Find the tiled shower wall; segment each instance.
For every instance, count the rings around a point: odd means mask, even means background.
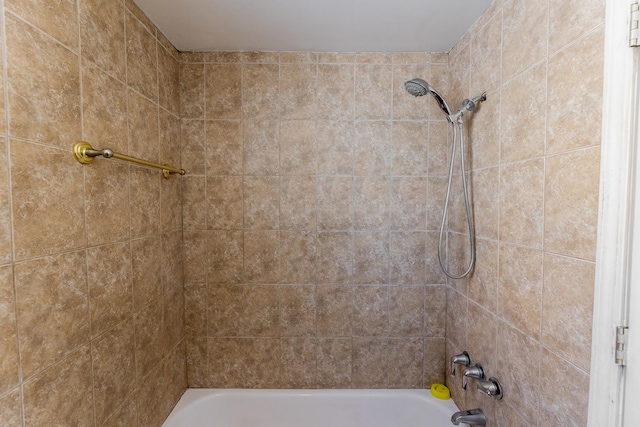
[[[444,182],[446,122],[431,97],[413,98],[403,88],[404,81],[419,76],[447,90],[447,54],[364,54],[227,52],[182,54],[181,72],[182,162],[191,171],[184,179],[185,279],[188,382],[191,387],[372,388],[419,388],[444,379],[446,293],[443,277],[432,257]]]
[[[112,0],[48,1],[2,0],[1,31],[2,62],[0,108],[0,422],[3,427],[59,425],[72,426],[159,426],[185,388],[182,263],[181,178],[163,179],[159,172],[102,158],[85,167],[75,161],[70,150],[75,141],[85,139],[98,148],[110,147],[114,150],[153,160],[180,164],[179,136],[178,53],[130,1]]]
[[[475,211],[478,263],[470,279],[452,282],[447,294],[447,356],[467,348],[474,360],[482,363],[489,375],[497,376],[504,386],[505,399],[497,403],[471,388],[463,394],[459,378],[446,377],[461,408],[483,407],[495,426],[586,426],[588,398],[599,181],[604,25],[604,1],[551,1],[497,0],[450,53],[450,98],[458,98],[488,90],[488,99],[470,119],[472,186]],[[451,215],[451,250],[458,255],[452,267],[459,271],[467,255],[464,217]],[[459,199],[454,207],[462,209]]]

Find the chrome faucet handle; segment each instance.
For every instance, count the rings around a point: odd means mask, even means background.
[[[502,387],[500,383],[495,377],[491,377],[490,379],[481,381],[477,384],[477,388],[480,392],[490,396],[497,400],[502,400],[503,395]]]
[[[464,369],[463,380],[462,386],[463,390],[467,390],[467,384],[468,378],[474,378],[482,381],[485,380],[485,374],[484,370],[480,364],[478,362],[474,366],[470,366]]]
[[[470,365],[471,364],[471,360],[469,355],[467,351],[463,351],[463,353],[456,355],[452,356],[451,359],[451,376],[455,376],[456,374],[456,365],[462,365],[466,367]]]

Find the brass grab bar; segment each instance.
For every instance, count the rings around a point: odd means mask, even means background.
[[[172,174],[186,175],[186,170],[174,168],[167,165],[163,165],[133,157],[115,152],[108,148],[101,150],[94,149],[88,142],[82,141],[74,143],[73,150],[74,156],[77,161],[83,164],[88,164],[92,163],[95,157],[100,156],[107,158],[114,158],[139,164],[155,168],[161,169],[165,178],[170,178]]]

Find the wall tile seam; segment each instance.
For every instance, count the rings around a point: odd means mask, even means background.
[[[543,157],[547,160],[557,157],[570,154],[574,154],[586,151],[597,150],[601,149],[602,143],[601,145],[600,135],[598,135],[598,142],[590,145],[583,146],[572,148],[566,149],[547,154]]]
[[[124,2],[125,17],[125,21],[126,19],[127,13],[134,19],[143,26],[146,31],[155,39],[157,40],[157,33],[158,29],[150,20],[149,23],[143,22],[129,6],[132,3]],[[134,4],[133,2],[134,7],[138,8],[138,12],[146,16],[146,14]]]
[[[499,15],[502,15],[503,9],[503,4],[501,6],[495,9],[492,14],[487,14],[491,7],[484,12],[481,17],[477,19],[468,31],[471,32],[471,42],[477,39],[477,35],[485,30],[488,25]],[[482,22],[484,19],[484,23],[482,25],[478,25],[478,23]]]
[[[5,18],[3,22],[6,28],[6,15],[10,15],[14,18],[30,27],[42,35],[49,40],[52,41],[63,48],[77,56],[80,56],[79,48],[74,48],[67,45],[36,25],[27,20],[26,18],[13,11],[5,6],[4,11]],[[5,35],[5,48],[6,46],[6,33]],[[79,45],[79,39],[78,41],[78,47]],[[5,55],[6,57],[6,50]]]
[[[562,53],[569,50],[574,47],[588,37],[604,28],[605,24],[606,23],[602,22],[591,28],[586,29],[578,36],[574,39],[568,42],[564,45],[554,51],[547,53],[547,58],[550,60]],[[550,39],[550,33],[549,36]]]

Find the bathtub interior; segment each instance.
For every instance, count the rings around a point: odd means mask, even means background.
[[[450,419],[452,414],[458,410],[453,400],[442,400],[434,398],[428,390],[238,390],[188,389],[162,427],[359,427],[448,427],[452,425]]]

